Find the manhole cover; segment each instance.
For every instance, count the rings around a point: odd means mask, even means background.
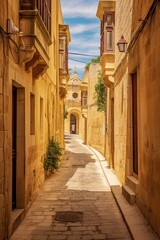
[[[78,222],[82,221],[83,213],[81,212],[57,212],[56,217],[55,215],[55,219],[56,221],[65,222]]]

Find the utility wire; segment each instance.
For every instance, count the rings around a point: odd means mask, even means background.
[[[70,58],[68,59],[73,61],[82,63],[87,64],[88,62],[81,61],[76,59],[74,59]]]
[[[94,57],[98,57],[98,55],[96,55],[84,54],[73,52],[68,52],[68,54],[72,55],[76,55],[79,56],[77,55],[82,56],[87,56]]]

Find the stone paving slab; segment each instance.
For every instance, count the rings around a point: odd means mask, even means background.
[[[59,169],[56,173],[46,180],[39,193],[23,221],[11,238],[11,240],[56,240],[60,239],[69,240],[91,240],[95,239],[120,240],[130,240],[132,239],[124,221],[120,211],[111,191],[110,186],[103,172],[100,164],[95,154],[87,147],[86,147],[78,137],[74,135],[66,136],[67,144],[66,159],[62,161]],[[67,221],[65,220],[69,217],[70,213],[80,213],[81,217],[75,221],[75,216]],[[57,213],[68,214],[60,221],[57,217]]]
[[[111,188],[111,190],[114,196],[123,216],[130,232],[134,240],[159,240],[158,236],[156,235],[146,219],[143,216],[136,204],[132,205],[130,205],[124,197],[122,193],[121,183],[118,180],[116,176],[111,169],[108,168],[108,164],[107,162],[101,154],[96,150],[90,147],[91,151],[95,153],[97,157],[108,182]]]

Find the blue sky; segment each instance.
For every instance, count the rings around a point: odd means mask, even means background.
[[[74,52],[78,53],[98,56],[99,54],[100,38],[99,27],[100,29],[100,23],[96,15],[97,8],[99,0],[61,0],[62,10],[65,24],[69,24],[70,28],[71,38],[71,42],[69,46],[69,52]],[[77,69],[78,75],[81,79],[84,71],[85,63],[81,63],[71,60],[72,59],[84,62],[89,62],[92,58],[96,58],[94,56],[92,57],[83,57],[69,54],[69,68],[71,68],[73,73],[75,66]]]

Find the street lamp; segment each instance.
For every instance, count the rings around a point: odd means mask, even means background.
[[[126,52],[127,46],[127,41],[125,40],[123,35],[122,35],[120,40],[118,41],[117,46],[118,46],[119,52]]]

